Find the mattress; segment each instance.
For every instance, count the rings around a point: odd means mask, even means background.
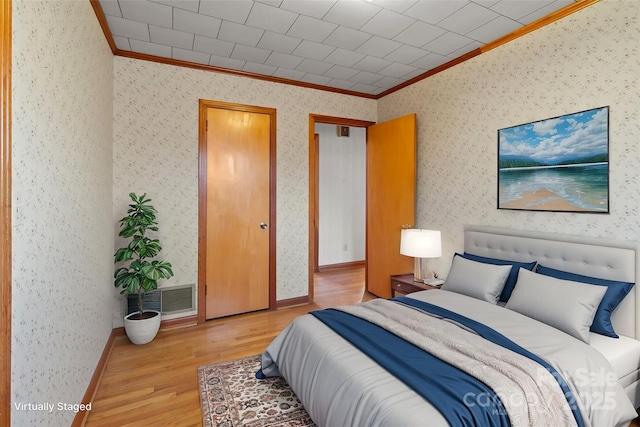
[[[622,387],[626,387],[638,380],[640,371],[640,341],[625,336],[621,336],[617,339],[593,333],[590,333],[590,346],[604,355],[611,365]]]

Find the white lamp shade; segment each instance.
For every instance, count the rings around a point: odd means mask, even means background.
[[[412,229],[403,229],[401,232],[400,254],[418,258],[434,258],[442,256],[441,243],[441,232],[434,230]]]

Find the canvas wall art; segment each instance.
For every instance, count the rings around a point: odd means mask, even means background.
[[[609,106],[588,110],[502,129],[498,130],[498,209],[565,212],[609,213]]]

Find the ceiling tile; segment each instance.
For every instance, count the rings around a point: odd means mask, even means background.
[[[264,30],[248,27],[227,21],[223,21],[220,28],[219,34],[218,38],[231,42],[243,44],[250,46],[256,46],[263,34]]]
[[[518,20],[543,8],[553,3],[553,0],[546,0],[506,1],[502,0],[491,7],[492,10],[498,13],[514,20]]]
[[[457,58],[473,50],[482,46],[483,44],[477,41],[473,40],[472,42],[452,52],[448,55],[450,59]]]
[[[307,0],[303,1],[297,0],[284,0],[281,5],[281,8],[314,18],[321,19],[329,10],[335,2],[335,0]]]
[[[373,36],[359,47],[356,51],[363,54],[368,55],[374,56],[382,58],[402,46],[402,44],[394,41],[390,40],[377,36]]]
[[[312,59],[320,61],[327,57],[327,56],[336,49],[333,47],[311,41],[303,40],[297,48],[292,52],[294,55]]]
[[[317,42],[321,42],[338,27],[336,24],[330,23],[306,16],[300,15],[287,33],[287,35]]]
[[[131,39],[130,42],[131,47],[134,52],[150,55],[162,57],[171,57],[172,53],[171,47],[169,46],[152,43]]]
[[[495,12],[491,10],[474,3],[470,3],[461,9],[460,9],[450,16],[440,22],[438,26],[459,34],[466,34],[472,30],[500,16]]]
[[[153,0],[154,2],[163,4],[174,7],[173,8],[186,10],[194,12],[198,12],[200,1],[198,0]]]
[[[199,13],[242,24],[246,22],[247,17],[253,5],[253,1],[249,0],[201,0],[199,9]]]
[[[112,35],[131,38],[144,41],[150,41],[148,24],[127,20],[113,16],[105,16]]]
[[[353,52],[339,48],[337,48],[329,55],[323,60],[330,63],[350,67],[365,57],[365,55],[355,52]]]
[[[300,80],[309,83],[320,85],[326,85],[331,79],[331,78],[308,73]]]
[[[403,13],[419,0],[367,0],[372,3],[381,7],[392,10],[399,13]]]
[[[434,53],[430,53],[430,54],[418,60],[411,64],[416,67],[426,70],[430,70],[448,62],[452,59],[446,56]]]
[[[469,3],[467,0],[431,0],[427,1],[418,1],[404,13],[407,15],[425,22],[435,25]]]
[[[381,87],[385,89],[389,89],[403,83],[403,80],[397,78],[389,77],[391,76],[386,76],[381,79],[376,82],[375,81],[375,86]]]
[[[99,0],[99,3],[105,15],[109,15],[113,16],[122,17],[122,15],[119,4],[117,0]]]
[[[174,47],[172,49],[172,53],[173,59],[195,63],[198,63],[208,65],[210,60],[211,55],[205,53],[199,52],[195,52],[191,50],[182,49]]]
[[[357,84],[351,87],[350,90],[363,93],[370,94],[375,94],[379,93],[380,89],[376,86],[364,84],[362,83],[357,83]]]
[[[443,55],[448,55],[457,50],[473,42],[474,40],[468,38],[454,33],[448,32],[423,47],[424,49]]]
[[[230,69],[241,70],[245,64],[245,61],[240,60],[236,59],[223,57],[215,55],[211,55],[211,59],[209,65]]]
[[[220,27],[222,21],[220,19],[199,14],[179,9],[175,9],[173,15],[173,29],[180,31],[188,32],[190,31],[196,34],[208,37],[217,38]]]
[[[161,26],[168,28],[172,28],[172,7],[151,2],[147,2],[132,0],[120,0],[119,4],[121,9],[123,18],[154,25]]]
[[[231,54],[236,44],[222,40],[205,37],[196,34],[194,42],[193,49],[195,51],[218,55],[219,56],[229,57]]]
[[[429,54],[429,52],[407,45],[403,45],[398,49],[391,53],[384,58],[388,60],[405,64],[410,64]]]
[[[242,60],[255,63],[264,63],[270,54],[270,51],[250,46],[236,44],[231,55],[231,58]]]
[[[258,43],[257,47],[261,48],[280,52],[290,54],[299,46],[302,40],[300,39],[284,35],[285,34],[279,34],[268,31],[266,31]]]
[[[243,71],[269,76],[273,74],[278,68],[272,66],[258,63],[248,62],[243,66]]]
[[[353,65],[353,68],[374,73],[386,67],[392,63],[387,60],[371,56],[367,56],[357,63]]]
[[[362,27],[360,29],[363,31],[371,33],[383,37],[390,38],[394,37],[414,23],[416,20],[409,17],[389,10],[383,9]]]
[[[273,66],[283,68],[294,69],[305,59],[300,57],[290,55],[278,52],[272,52],[269,56],[265,62],[265,64]]]
[[[355,83],[347,80],[335,79],[331,79],[330,81],[325,84],[328,86],[346,90],[352,87]]]
[[[280,68],[274,72],[272,76],[293,80],[301,80],[304,76],[306,73],[300,71],[287,69],[284,68]]]
[[[378,73],[388,76],[392,77],[401,78],[410,73],[414,72],[416,69],[415,67],[403,64],[396,63],[392,63],[392,64],[382,70]]]
[[[503,16],[499,16],[499,17],[480,27],[466,34],[466,36],[473,39],[481,42],[485,44],[489,43],[499,38],[504,35],[522,27],[520,23]]]
[[[348,80],[360,71],[354,69],[338,65],[335,65],[323,74],[326,76],[338,79]]]
[[[360,71],[350,79],[352,80],[359,83],[367,84],[371,84],[384,77],[379,74],[365,71]]]
[[[521,23],[525,25],[535,21],[557,11],[558,10],[569,5],[574,2],[571,0],[558,0],[553,3],[534,12],[518,20]]]
[[[308,73],[318,74],[322,74],[332,67],[334,65],[310,59],[304,59],[301,63],[296,69],[296,70]]]
[[[370,3],[362,1],[346,0],[338,0],[323,18],[324,20],[356,29],[360,28],[383,9]]]
[[[394,40],[399,42],[408,44],[415,47],[421,47],[445,33],[446,30],[421,21],[417,21],[405,30],[396,36]]]
[[[274,7],[278,7],[282,4],[282,0],[254,0],[257,2],[263,3]]]
[[[113,36],[113,39],[117,49],[124,50],[128,50],[128,51],[132,50],[131,45],[130,47],[129,39],[125,37],[117,36]]]
[[[367,40],[372,37],[371,35],[351,28],[340,26],[323,41],[323,44],[338,47],[349,50],[354,50]]]
[[[167,28],[149,25],[150,41],[154,43],[187,49],[193,49],[194,35],[189,33],[174,30]]]
[[[299,14],[260,3],[255,3],[247,19],[246,25],[264,29],[283,34],[287,32]]]

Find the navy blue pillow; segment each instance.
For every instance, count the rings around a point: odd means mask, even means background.
[[[465,258],[476,261],[497,265],[512,265],[512,267],[500,297],[499,301],[507,302],[516,284],[518,272],[521,267],[526,269],[532,271],[536,264],[536,261],[530,262],[520,262],[484,257],[471,254],[465,252],[462,256]]]
[[[607,290],[598,308],[592,325],[590,331],[603,335],[615,338],[620,338],[615,332],[610,318],[612,313],[633,287],[634,283],[614,281],[576,274],[538,265],[536,273],[560,279],[573,281],[602,286],[606,286]]]

